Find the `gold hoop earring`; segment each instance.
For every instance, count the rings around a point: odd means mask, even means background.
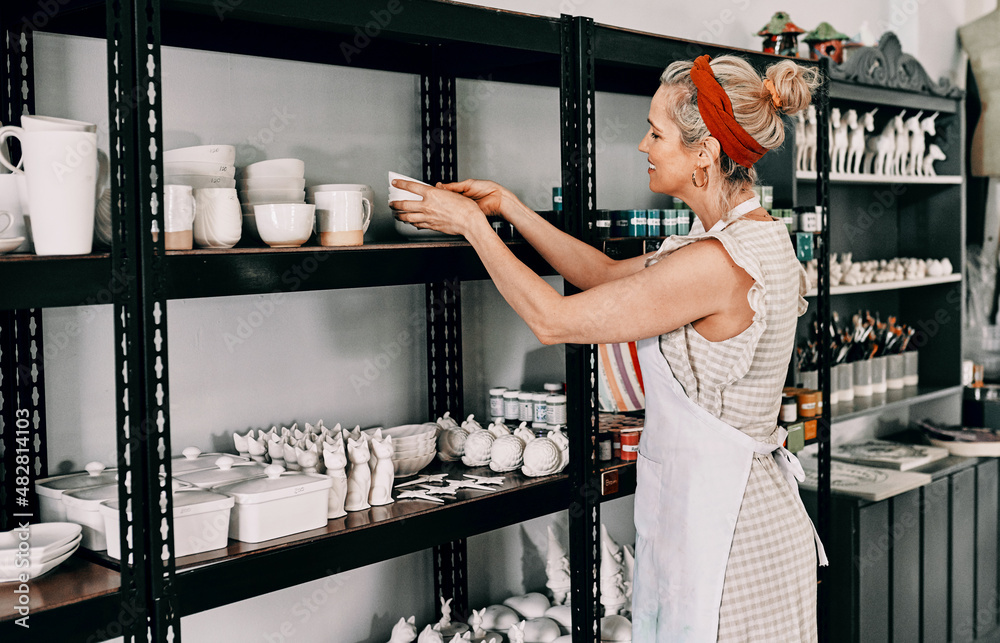
[[[692,184],[697,188],[703,188],[708,184],[709,180],[709,176],[706,168],[697,168],[692,172],[691,178]],[[700,185],[696,179],[697,173],[699,169],[704,172],[704,180]]]

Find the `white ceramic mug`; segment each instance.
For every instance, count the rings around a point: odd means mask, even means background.
[[[176,250],[191,249],[193,245],[193,224],[195,216],[195,200],[191,186],[169,184],[164,186],[164,208],[165,250]]]
[[[235,188],[206,188],[193,190],[195,205],[193,229],[193,240],[199,247],[214,248],[231,248],[240,240],[242,229],[242,213]]]
[[[1,157],[0,162],[16,174],[24,172],[31,211],[33,239],[36,253],[40,255],[73,255],[90,253],[92,248],[98,174],[97,136],[94,132],[71,131],[28,131],[16,126],[0,127],[0,145],[12,135],[21,141],[22,155],[17,167]],[[26,171],[19,169],[22,164]]]
[[[25,219],[25,211],[21,192],[27,190],[23,184],[26,177],[22,174],[0,174],[0,211],[8,213],[11,217],[11,225],[4,230],[0,235],[6,238],[25,237],[25,241],[21,245],[14,249],[14,252],[31,252],[31,246]]]
[[[26,131],[59,131],[96,132],[96,124],[87,122],[55,117],[35,115],[21,115],[21,127]]]
[[[372,205],[371,201],[363,197],[361,191],[349,190],[341,191],[320,191],[315,193],[314,197],[316,205],[316,229],[321,246],[357,246],[363,244],[363,236],[371,221]]]

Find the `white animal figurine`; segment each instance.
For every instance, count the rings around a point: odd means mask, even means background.
[[[455,634],[453,638],[448,643],[463,643],[471,640],[471,631],[467,631],[463,634]]]
[[[815,171],[816,167],[815,157],[816,153],[817,120],[815,106],[811,105],[807,108],[804,123],[804,132],[803,143],[798,152],[798,166],[800,170],[807,171]]]
[[[924,176],[936,176],[937,173],[933,166],[934,161],[945,160],[946,156],[938,145],[934,144],[929,144],[927,152],[923,159],[922,166]]]
[[[271,462],[284,465],[284,449],[286,442],[286,438],[276,432],[268,432],[267,452]]]
[[[250,456],[255,462],[267,464],[267,438],[264,434],[256,438],[252,435],[248,435],[247,438],[248,452]]]
[[[486,632],[482,628],[483,618],[486,612],[486,608],[479,610],[473,609],[473,613],[471,617],[470,624],[472,628],[472,636],[478,639],[486,636]]]
[[[896,146],[896,131],[895,122],[897,117],[893,117],[885,126],[880,134],[867,139],[864,166],[866,172],[877,175],[890,174]]]
[[[298,463],[297,456],[294,445],[286,441],[282,444],[283,450],[286,470],[293,471],[297,471],[301,470],[301,466]]]
[[[833,108],[831,112],[830,129],[831,127],[830,146],[831,171],[841,173],[847,172],[846,162],[849,137],[849,129],[848,120],[842,117],[839,108]],[[856,112],[855,114],[855,124],[856,122]]]
[[[625,611],[631,611],[631,606],[632,590],[634,582],[634,566],[635,562],[634,553],[630,546],[626,545],[623,548],[624,562],[623,567],[626,595],[629,600],[626,602]]]
[[[410,643],[417,639],[417,629],[415,623],[415,617],[413,615],[408,619],[400,618],[393,628],[390,639],[388,643]]]
[[[558,605],[564,604],[569,594],[571,587],[569,561],[564,549],[558,540],[551,525],[548,525],[548,543],[546,567],[546,574],[547,578],[546,585],[553,595],[553,604]]]
[[[805,142],[805,114],[800,111],[794,116],[794,138],[796,145],[797,154],[796,161],[796,170],[802,170],[802,158]]]
[[[451,606],[452,598],[445,599],[442,595],[439,599],[441,603],[441,612],[442,616],[437,625],[439,630],[443,630],[451,625]]]
[[[392,460],[394,449],[391,435],[387,435],[382,439],[373,439],[370,444],[376,461],[369,498],[369,503],[373,506],[381,506],[393,503],[391,492],[393,487],[394,477],[394,466]]]
[[[371,484],[371,473],[368,463],[370,456],[368,441],[364,438],[357,440],[348,437],[347,446],[347,452],[351,465],[348,480],[348,489],[345,506],[346,511],[362,511],[370,508],[368,500]]]
[[[433,629],[435,628],[428,624],[420,634],[417,640],[417,643],[444,643],[443,638],[439,630]]]
[[[332,479],[332,485],[329,493],[328,508],[328,519],[338,518],[347,515],[344,507],[347,494],[348,484],[346,472],[347,458],[344,443],[340,441],[339,447],[325,443],[323,455],[326,468],[326,475]]]
[[[913,175],[917,174],[915,166],[919,165],[924,153],[925,144],[924,135],[921,129],[921,122],[920,118],[923,114],[922,110],[914,115],[906,119],[903,126],[907,137],[906,156],[903,160],[900,170],[900,175]]]
[[[526,621],[521,621],[511,626],[508,631],[508,635],[509,643],[524,643],[524,629],[526,625]]]
[[[848,147],[847,159],[845,171],[850,173],[859,174],[862,170],[862,163],[866,147],[865,133],[874,131],[874,115],[878,108],[866,113],[859,119],[855,110],[849,110],[847,114],[848,125],[850,129]]]
[[[906,128],[904,117],[906,110],[902,110],[899,115],[893,117],[892,122],[895,134],[895,143],[891,168],[888,174],[893,174],[899,176],[905,173],[906,162],[908,157],[909,143],[909,134]]]
[[[319,466],[320,458],[314,443],[305,450],[298,446],[295,447],[296,459],[302,471],[306,473],[319,473]]]
[[[936,112],[920,122],[920,131],[918,147],[919,155],[914,156],[912,142],[911,143],[911,161],[914,166],[914,174],[920,175],[924,175],[924,170],[923,161],[925,157],[926,149],[926,136],[936,136],[936,118],[940,113]]]
[[[242,436],[237,433],[233,432],[234,445],[237,451],[240,456],[249,456],[249,451],[248,438],[254,435],[254,431],[252,428],[247,434]]]

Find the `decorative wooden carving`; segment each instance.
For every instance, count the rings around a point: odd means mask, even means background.
[[[861,47],[852,52],[848,60],[842,64],[830,66],[830,75],[832,79],[893,89],[898,89],[956,99],[964,96],[964,91],[952,85],[948,79],[943,78],[936,82],[932,81],[920,62],[910,55],[903,52],[898,37],[892,32],[887,31],[880,37],[878,47]]]

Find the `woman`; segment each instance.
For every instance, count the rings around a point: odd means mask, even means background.
[[[669,237],[655,254],[618,261],[552,227],[504,188],[492,182],[472,180],[433,187],[402,181],[395,185],[421,195],[422,201],[393,202],[399,220],[467,238],[475,249],[504,297],[543,343],[611,343],[637,340],[646,393],[646,422],[640,446],[635,518],[637,535],[633,617],[633,641],[816,641],[816,535],[791,479],[798,462],[781,447],[786,432],[776,425],[781,390],[793,346],[797,316],[805,312],[805,278],[783,225],[766,214],[753,194],[755,160],[784,141],[782,113],[792,115],[808,106],[816,73],[787,60],[770,66],[763,80],[744,59],[726,55],[711,61],[707,55],[692,62],[675,62],[666,69],[649,108],[649,129],[638,148],[649,160],[650,190],[682,198],[698,216],[689,235]],[[512,255],[487,222],[484,214],[502,214],[564,278],[584,291],[572,296],[561,296]]]

